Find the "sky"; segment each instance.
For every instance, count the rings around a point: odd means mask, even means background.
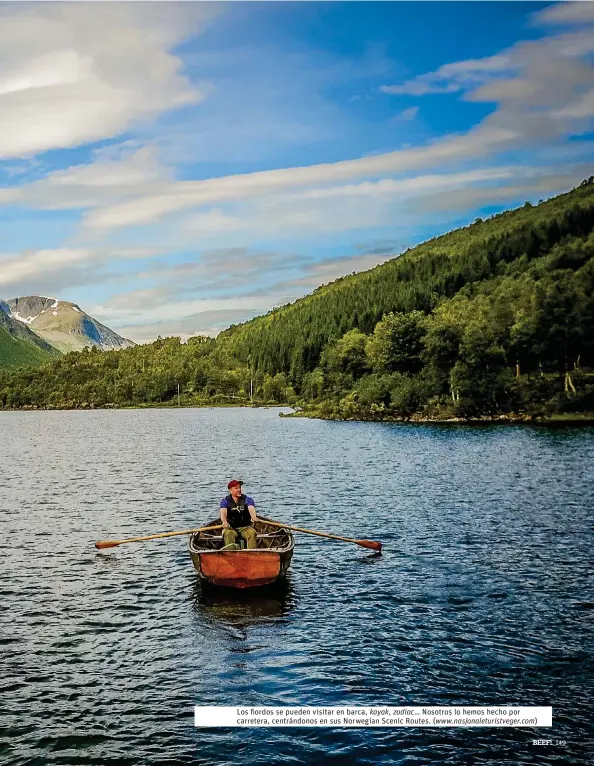
[[[171,335],[211,334],[293,300],[343,275],[369,269],[432,237],[494,213],[569,190],[594,173],[594,2],[543,3],[533,2],[105,2],[99,3],[1,2],[0,13],[0,298],[40,295],[69,300],[126,337],[140,343]]]

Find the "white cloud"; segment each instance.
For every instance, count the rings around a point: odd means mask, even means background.
[[[170,238],[179,237],[186,243],[241,245],[248,241],[269,240],[279,241],[381,226],[394,226],[398,222],[412,224],[410,217],[402,219],[402,210],[410,204],[427,197],[436,200],[436,209],[440,208],[440,201],[461,190],[467,193],[470,206],[474,195],[478,200],[485,189],[496,195],[496,187],[521,184],[530,180],[544,189],[558,188],[559,174],[549,167],[533,168],[526,166],[503,166],[492,168],[480,168],[459,173],[422,175],[404,179],[387,179],[292,191],[246,200],[241,204],[234,204],[232,212],[222,213],[220,209],[193,214],[172,224]],[[586,166],[580,165],[562,175],[567,187],[582,180],[587,170]],[[212,214],[212,228],[208,220]]]
[[[506,179],[523,172],[522,168],[503,167],[499,168],[487,168],[458,173],[425,175],[402,179],[386,179],[376,182],[367,181],[356,185],[346,185],[309,190],[291,195],[288,199],[320,199],[332,197],[365,197],[404,196],[425,191],[442,190],[450,189],[480,182]]]
[[[158,279],[160,287],[150,291],[154,300],[157,295],[164,296],[163,301],[188,293],[194,293],[198,289],[203,293],[215,290],[220,294],[242,287],[245,295],[245,285],[258,284],[262,287],[270,282],[273,276],[295,267],[299,262],[299,258],[293,254],[276,251],[263,251],[253,250],[243,247],[230,247],[205,251],[193,259],[172,265],[167,262],[155,262],[151,269],[137,274],[137,280]],[[140,295],[144,301],[144,291],[135,291],[134,295]]]
[[[397,253],[388,250],[383,252],[369,252],[354,256],[348,256],[329,259],[306,266],[303,275],[279,283],[275,286],[275,290],[284,294],[291,301],[306,294],[322,284],[327,284],[355,272],[366,271],[396,257]]]
[[[0,253],[0,286],[5,296],[7,287],[13,290],[22,288],[25,292],[35,294],[53,291],[56,286],[64,288],[73,281],[81,284],[90,283],[97,278],[97,270],[111,261],[118,261],[122,259],[144,259],[156,256],[158,251],[148,248],[109,248],[95,249],[62,247],[64,248],[30,250],[19,253]]]
[[[397,121],[410,121],[416,118],[419,112],[420,108],[419,106],[414,106],[405,109],[398,115],[394,119]]]
[[[559,110],[554,115],[561,118],[577,119],[588,118],[594,116],[594,89],[588,92],[580,99],[578,99],[571,104]]]
[[[484,81],[485,77],[500,73],[510,68],[510,58],[506,55],[499,55],[478,59],[472,59],[449,63],[430,73],[424,74],[396,85],[385,85],[380,87],[380,92],[395,95],[411,95],[418,96],[437,93],[451,93],[459,91],[468,86]]]
[[[576,2],[562,2],[548,7],[534,14],[533,21],[538,24],[552,25],[553,24],[581,24],[594,23],[594,3],[584,0]]]
[[[166,110],[197,102],[205,96],[204,88],[191,85],[181,72],[181,60],[169,52],[216,10],[209,4],[138,3],[71,3],[3,4],[0,8],[0,49],[2,53],[2,71],[0,77],[0,158],[21,157],[53,149],[77,146],[118,134],[138,122],[155,116]]]
[[[126,325],[116,328],[120,334],[138,343],[150,343],[157,337],[179,336],[184,341],[195,335],[204,335],[214,337],[232,324],[243,322],[266,311],[266,307],[260,307],[254,310],[226,308],[218,310],[206,310],[192,314],[181,319],[167,320],[140,325]]]
[[[511,62],[509,56],[505,54],[494,55],[480,59],[469,59],[446,64],[439,68],[436,73],[437,77],[443,79],[455,78],[460,82],[475,82],[478,76],[482,75],[502,72],[509,68]]]
[[[420,96],[428,94],[465,92],[467,100],[500,102],[499,113],[505,113],[505,102],[514,100],[527,107],[537,101],[544,106],[556,106],[559,100],[570,99],[583,83],[592,83],[593,75],[591,61],[577,61],[594,51],[594,30],[585,28],[531,41],[521,41],[502,53],[481,59],[464,60],[443,65],[435,71],[423,74],[399,84],[381,86],[380,92],[395,95],[413,95]],[[556,14],[560,17],[565,15],[569,6],[594,4],[584,3],[565,3]],[[577,20],[582,12],[578,9],[566,15]],[[583,14],[585,18],[594,18],[591,10]],[[542,16],[545,21],[550,17]]]
[[[121,296],[103,305],[99,304],[88,309],[88,313],[114,327],[130,326],[136,323],[145,323],[148,311],[152,321],[172,322],[182,319],[190,315],[206,311],[231,309],[244,312],[265,310],[269,298],[265,296],[238,296],[223,298],[200,299],[169,301],[157,300],[161,294],[158,288],[153,292],[144,290],[138,294],[132,293],[126,296]],[[115,301],[118,305],[114,306]]]
[[[29,278],[42,278],[46,273],[62,270],[82,263],[88,260],[89,254],[86,250],[61,248],[50,250],[39,250],[18,254],[10,254],[0,257],[0,286],[4,287],[13,285]]]
[[[232,232],[244,231],[249,226],[249,222],[236,216],[226,213],[219,208],[213,208],[207,212],[194,215],[185,222],[183,226],[185,231],[202,239]]]
[[[583,180],[588,171],[588,166],[580,166],[565,173],[551,173],[534,176],[527,172],[523,178],[515,179],[514,183],[488,188],[462,188],[451,190],[447,194],[433,193],[413,198],[407,201],[404,206],[406,210],[433,214],[443,211],[451,211],[460,212],[471,209],[476,209],[488,205],[506,206],[539,195],[547,196],[559,193],[573,187]]]
[[[44,178],[27,184],[0,188],[0,204],[19,204],[45,210],[78,209],[92,208],[119,199],[137,196],[161,189],[171,178],[170,170],[158,164],[154,147],[141,147],[127,154],[122,147],[107,147],[98,155],[99,159],[91,164],[74,166],[47,174]]]
[[[419,96],[438,93],[452,93],[461,90],[460,86],[455,83],[441,84],[424,81],[420,77],[414,80],[410,80],[398,85],[384,85],[379,87],[379,92],[394,95],[404,95]]]
[[[539,92],[542,86],[538,83],[519,78],[514,79],[504,79],[485,84],[475,90],[468,96],[468,100],[484,102],[493,102],[515,100],[523,100],[533,96]]]

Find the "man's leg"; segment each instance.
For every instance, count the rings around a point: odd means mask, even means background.
[[[223,531],[223,546],[234,544],[237,542],[238,534],[234,529],[230,528],[225,528]]]
[[[242,538],[246,540],[246,547],[249,549],[253,549],[257,547],[257,535],[256,530],[251,526],[247,526],[249,527],[244,527],[239,530]]]

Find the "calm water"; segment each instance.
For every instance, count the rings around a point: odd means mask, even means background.
[[[335,764],[584,764],[592,758],[591,705],[594,694],[592,648],[594,644],[592,574],[594,430],[440,427],[326,422],[280,418],[276,409],[183,410],[0,413],[0,761],[7,764]],[[382,557],[358,547],[299,535],[287,586],[266,596],[228,598],[202,592],[182,538],[123,546],[99,554],[92,542],[197,526],[214,515],[228,478],[243,478],[262,515],[352,537],[378,539],[386,545]],[[554,729],[194,729],[193,705],[553,705]],[[533,738],[566,739],[567,745],[537,746]]]

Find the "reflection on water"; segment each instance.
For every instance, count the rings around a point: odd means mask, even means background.
[[[379,552],[372,553],[358,559],[359,563],[372,564],[378,562],[378,560],[382,559],[382,552],[378,551]]]
[[[287,615],[295,602],[295,594],[290,575],[268,586],[245,590],[221,588],[213,586],[197,577],[192,585],[192,597],[194,608],[198,617],[220,624],[243,628],[256,626],[274,621]]]
[[[102,567],[121,567],[123,561],[122,557],[111,551],[109,552],[100,551],[94,554],[94,565]]]

